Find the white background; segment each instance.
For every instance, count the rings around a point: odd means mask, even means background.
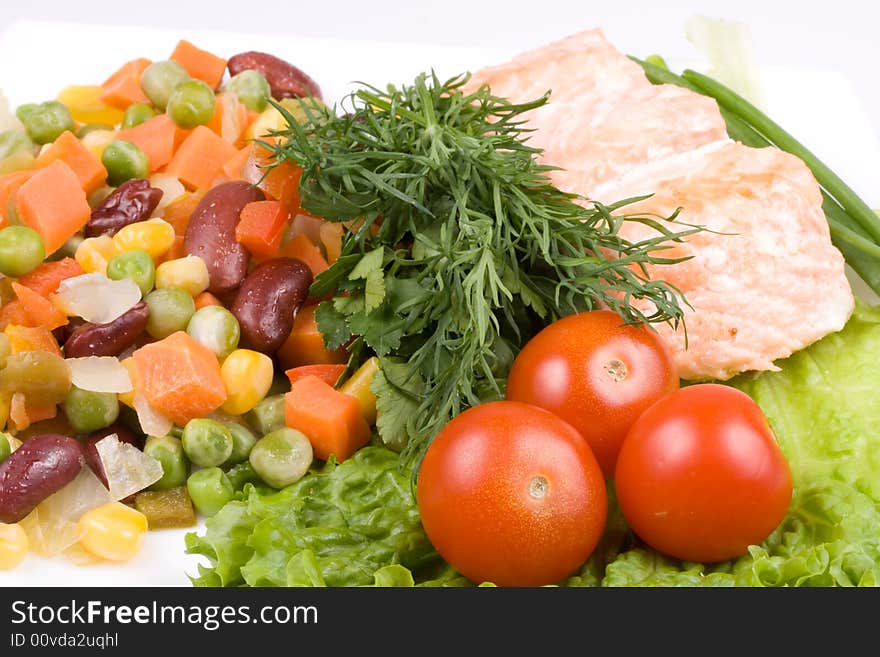
[[[874,0],[725,0],[605,0],[601,2],[569,0],[461,0],[386,2],[374,0],[215,0],[209,2],[180,0],[0,0],[0,29],[15,19],[56,20],[165,27],[216,29],[363,40],[402,41],[448,45],[482,45],[517,50],[533,47],[587,27],[601,26],[620,49],[637,56],[659,51],[676,60],[694,56],[682,29],[688,17],[694,13],[747,22],[752,32],[759,65],[796,65],[812,68],[826,68],[845,73],[871,116],[875,132],[880,134],[880,4]],[[53,48],[51,43],[34,44],[39,51]],[[15,64],[4,60],[2,67]],[[55,53],[66,60],[66,53]]]

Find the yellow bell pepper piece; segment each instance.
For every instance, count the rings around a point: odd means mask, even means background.
[[[108,106],[99,99],[104,90],[101,86],[89,85],[72,85],[64,88],[58,95],[56,99],[68,107],[75,121],[85,124],[104,124],[110,126],[114,126],[122,122],[124,114],[122,110]]]

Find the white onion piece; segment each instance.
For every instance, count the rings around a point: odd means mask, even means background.
[[[113,501],[109,492],[88,466],[84,466],[76,478],[41,503],[37,507],[21,524],[28,536],[32,549],[42,555],[49,557],[57,555],[76,543],[79,539],[78,521],[88,511]]]
[[[145,454],[134,446],[120,441],[116,434],[110,434],[96,443],[96,448],[108,482],[110,494],[114,501],[119,501],[146,488],[163,477],[163,468],[159,461]]]
[[[173,422],[150,405],[146,398],[139,392],[134,395],[133,403],[142,431],[148,435],[153,436],[165,436],[170,432],[173,426]]]
[[[178,178],[170,174],[156,173],[149,180],[151,187],[163,190],[163,194],[152,215],[154,217],[163,217],[165,209],[169,204],[185,193],[185,188]]]
[[[90,273],[66,279],[60,284],[55,298],[67,314],[79,316],[89,322],[100,324],[111,322],[129,310],[141,300],[141,291],[137,284],[131,279],[112,280],[100,273]]]
[[[110,356],[102,357],[94,356],[75,358],[67,358],[66,362],[70,369],[72,383],[77,387],[88,391],[108,393],[123,393],[130,392],[133,386],[128,371],[120,362],[118,358]]]

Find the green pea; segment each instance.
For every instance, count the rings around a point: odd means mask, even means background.
[[[218,467],[209,467],[192,473],[187,480],[187,490],[193,503],[198,511],[205,516],[209,517],[215,515],[225,504],[233,499],[235,493],[235,489],[225,473]]]
[[[146,154],[134,143],[123,140],[114,140],[107,145],[102,154],[101,161],[108,173],[107,182],[112,186],[117,186],[126,181],[132,179],[146,178],[149,173],[149,160]]]
[[[292,428],[284,427],[266,435],[258,441],[251,451],[249,461],[258,475],[270,486],[280,489],[297,481],[308,471],[313,459],[313,452],[311,444],[304,434]]]
[[[8,438],[7,434],[0,432],[0,464],[11,454],[11,445]]]
[[[246,461],[253,447],[256,443],[257,439],[253,432],[245,426],[236,422],[229,422],[225,424],[232,437],[233,445],[232,452],[224,464],[225,466],[234,465]]]
[[[195,306],[193,298],[189,293],[179,287],[167,287],[150,292],[145,298],[149,311],[149,315],[146,328],[149,335],[157,339],[165,338],[175,332],[186,330],[189,321],[195,311]]]
[[[274,431],[285,426],[285,401],[283,393],[278,395],[267,396],[262,400],[250,411],[245,416],[248,423],[259,434],[264,435]]]
[[[241,491],[245,485],[249,483],[257,485],[263,483],[259,476],[255,471],[249,461],[244,461],[231,467],[226,473],[227,477],[235,491]]]
[[[147,440],[143,451],[147,455],[159,461],[163,469],[163,476],[149,487],[153,490],[166,490],[185,485],[189,471],[189,463],[180,440],[171,436],[164,436],[160,437],[150,436]]]
[[[166,111],[176,125],[187,130],[209,123],[215,111],[216,99],[213,91],[204,81],[193,79],[177,84],[168,100]]]
[[[76,433],[87,433],[104,428],[116,421],[119,415],[119,407],[118,398],[115,393],[104,393],[84,390],[73,386],[63,402],[63,408],[68,421]]]
[[[75,124],[69,109],[63,103],[56,101],[48,101],[43,103],[24,105],[18,108],[16,115],[23,124],[28,135],[35,143],[40,144],[51,143],[67,130],[74,132]]]
[[[221,306],[205,306],[193,314],[186,328],[187,333],[194,339],[214,353],[220,358],[224,358],[238,347],[240,336],[240,326],[236,317],[228,310]]]
[[[155,280],[155,265],[151,256],[145,251],[137,249],[119,254],[111,258],[107,266],[107,277],[113,280],[132,279],[138,286],[145,298],[153,288]]]
[[[6,130],[0,134],[0,159],[4,159],[23,150],[33,154],[34,144],[27,134],[18,130]]]
[[[271,88],[264,76],[254,70],[244,70],[231,78],[225,87],[226,91],[234,93],[242,104],[246,106],[249,110],[261,112],[266,109],[271,93]]]
[[[229,429],[217,421],[204,418],[189,420],[184,429],[181,441],[185,452],[192,462],[203,467],[211,467],[220,465],[227,461],[233,451],[233,439]]]
[[[46,255],[43,240],[37,232],[26,226],[9,226],[0,230],[0,273],[6,276],[15,277],[20,277],[30,272],[42,263]]]
[[[133,103],[125,110],[122,123],[122,129],[132,128],[143,123],[158,114],[151,106],[145,103]]]
[[[90,133],[98,130],[107,131],[115,130],[113,126],[107,124],[97,123],[92,124],[86,124],[77,129],[76,136],[81,139]]]
[[[144,71],[141,77],[141,87],[144,93],[149,99],[154,107],[160,110],[165,110],[172,92],[177,85],[191,78],[186,70],[177,62],[170,60],[152,62]]]

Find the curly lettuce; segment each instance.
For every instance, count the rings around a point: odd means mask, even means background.
[[[398,454],[382,447],[366,447],[341,464],[330,462],[320,471],[308,474],[298,482],[275,493],[248,486],[244,500],[230,502],[206,523],[205,535],[187,534],[187,552],[206,556],[210,565],[199,565],[199,575],[191,579],[196,586],[305,586],[410,585],[426,577],[412,574],[427,572],[432,565],[443,566],[422,528],[408,476],[399,472]],[[429,574],[452,582],[454,574]]]

